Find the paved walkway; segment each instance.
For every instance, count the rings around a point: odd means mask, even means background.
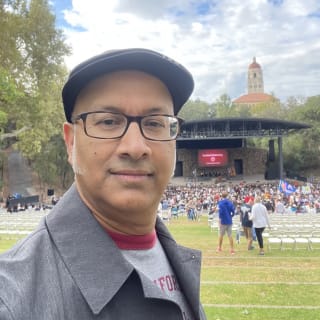
[[[18,193],[25,196],[33,195],[35,191],[32,188],[32,175],[31,170],[27,164],[25,159],[22,156],[20,152],[16,151],[12,151],[8,156],[8,184],[9,194]]]

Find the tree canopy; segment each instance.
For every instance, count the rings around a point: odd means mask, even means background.
[[[0,0],[0,124],[1,128],[0,139],[3,148],[12,145],[20,150],[30,162],[38,163],[37,159],[45,148],[58,136],[61,140],[62,124],[64,120],[63,109],[61,103],[61,89],[67,74],[67,70],[64,61],[65,56],[70,54],[70,48],[66,45],[64,36],[61,30],[57,29],[55,25],[55,17],[47,0]]]

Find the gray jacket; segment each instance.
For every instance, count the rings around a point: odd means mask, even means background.
[[[132,265],[128,263],[110,238],[89,211],[80,198],[74,185],[69,190],[53,209],[41,222],[37,229],[29,236],[0,257],[0,320],[66,320],[135,319],[139,320],[164,319],[183,319],[179,306],[165,299],[161,291],[146,279],[142,279]],[[156,228],[158,237],[178,278],[179,284],[194,314],[195,319],[206,319],[203,309],[199,301],[200,279],[200,265],[201,255],[199,251],[190,249],[177,245],[162,222],[157,219]]]

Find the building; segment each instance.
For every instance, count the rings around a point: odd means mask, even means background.
[[[175,176],[191,177],[195,175],[207,177],[237,177],[256,175],[262,175],[269,179],[275,179],[283,176],[282,137],[303,129],[311,128],[305,124],[289,121],[276,119],[256,118],[220,118],[218,119],[212,119],[187,121],[183,124],[181,133],[177,140],[177,158]],[[252,148],[248,147],[246,141],[249,138],[269,138],[269,149]],[[275,140],[278,145],[278,150],[275,150]]]
[[[177,158],[175,176],[188,178],[197,176],[207,178],[221,177],[226,178],[256,175],[262,175],[268,179],[283,178],[283,165],[282,142],[283,137],[293,132],[311,127],[305,124],[276,119],[264,118],[240,117],[236,118],[210,119],[188,121],[183,124],[181,134],[177,140]],[[262,103],[279,103],[278,99],[271,95],[264,93],[264,86],[262,69],[254,57],[248,68],[248,93],[237,98],[232,102],[240,107],[244,106],[249,108]],[[247,138],[269,138],[269,149],[251,148],[247,147]],[[275,141],[279,148],[275,149]]]
[[[252,63],[248,66],[247,83],[247,89],[248,93],[246,94],[242,95],[233,101],[234,104],[240,106],[250,106],[262,103],[271,103],[279,101],[277,98],[269,94],[264,93],[264,87],[263,72],[261,66],[256,62],[256,58],[254,56]]]

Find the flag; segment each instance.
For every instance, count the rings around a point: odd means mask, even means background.
[[[311,189],[310,184],[305,185],[307,186],[303,186],[301,187],[303,195],[304,194],[310,194],[311,193]]]
[[[285,195],[291,194],[295,192],[296,192],[296,188],[292,185],[288,183],[288,182],[284,180],[280,180],[279,183],[278,191],[279,190],[281,192],[287,194]]]

